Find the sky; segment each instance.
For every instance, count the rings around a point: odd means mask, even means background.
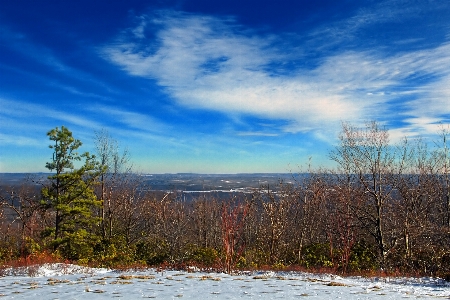
[[[79,151],[95,153],[95,133],[107,132],[123,150],[127,149],[136,171],[146,173],[233,173],[294,172],[307,163],[326,167],[330,162],[329,153],[337,144],[342,122],[349,122],[358,127],[373,119],[389,129],[392,144],[404,137],[413,138],[420,136],[431,141],[442,127],[450,124],[450,2],[446,0],[323,0],[257,0],[152,0],[104,1],[0,0],[0,172],[46,172],[45,163],[53,158],[46,132],[56,127],[66,126],[83,144]]]

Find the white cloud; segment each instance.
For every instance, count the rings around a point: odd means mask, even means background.
[[[259,136],[274,137],[279,135],[275,133],[261,132],[253,132],[248,131],[244,132],[238,132],[237,136]]]
[[[81,127],[88,128],[101,128],[101,124],[88,118],[78,115],[64,112],[45,105],[26,103],[26,102],[11,100],[0,98],[0,106],[2,107],[2,111],[0,112],[0,116],[2,115],[13,118],[22,118],[26,119],[35,118],[46,118],[50,120],[57,120],[62,121],[69,124],[77,125]],[[35,126],[31,123],[27,122],[31,126]]]
[[[26,146],[34,146],[32,147],[40,146],[42,145],[41,141],[36,139],[23,136],[11,135],[0,133],[0,144],[5,145]]]
[[[122,34],[117,42],[104,48],[103,52],[107,59],[120,66],[130,74],[154,79],[169,92],[178,103],[191,108],[204,108],[233,114],[238,113],[250,114],[265,118],[282,119],[290,121],[284,130],[290,132],[307,131],[326,126],[338,127],[340,121],[344,120],[353,122],[378,118],[389,119],[391,114],[398,117],[399,112],[391,110],[399,96],[407,94],[416,99],[423,97],[433,102],[427,108],[434,118],[438,112],[450,112],[443,97],[448,93],[448,79],[450,75],[450,45],[446,44],[434,49],[391,55],[375,51],[367,52],[345,51],[321,59],[315,69],[296,68],[278,75],[268,67],[273,63],[282,64],[299,58],[297,54],[277,47],[277,38],[272,36],[263,37],[250,33],[239,27],[231,20],[179,13],[163,16],[140,23],[138,27]],[[414,100],[405,105],[401,114],[406,117],[422,117],[416,108],[423,105],[422,100]],[[374,22],[372,14],[362,12],[354,26],[361,26],[359,22]],[[144,37],[145,25],[156,32],[156,38],[150,41]],[[422,76],[430,80],[421,81]]]
[[[93,106],[89,109],[95,112],[99,112],[110,117],[128,127],[145,131],[152,132],[160,132],[168,130],[168,126],[165,124],[145,114],[127,111],[116,108],[104,106]]]

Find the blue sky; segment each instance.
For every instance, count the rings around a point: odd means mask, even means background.
[[[128,148],[136,171],[150,173],[197,172],[202,173],[281,172],[296,171],[311,158],[314,165],[329,165],[328,153],[334,147],[343,120],[359,126],[373,119],[388,127],[393,144],[405,136],[410,138],[421,136],[431,141],[441,127],[450,124],[450,2],[446,0],[428,1],[397,0],[387,1],[252,1],[169,0],[149,1],[48,1],[2,0],[0,4],[0,172],[43,172],[52,154],[46,134],[53,127],[65,125],[83,142],[82,151],[94,152],[95,131],[106,130],[124,148]]]

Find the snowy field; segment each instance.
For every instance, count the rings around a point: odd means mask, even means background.
[[[330,275],[316,275],[305,273],[283,272],[257,272],[232,276],[225,274],[196,272],[168,271],[158,272],[154,269],[150,269],[144,272],[120,272],[103,269],[92,269],[70,265],[54,264],[33,268],[29,270],[6,270],[0,280],[0,299],[116,299],[140,299],[144,298],[165,299],[290,299],[298,298],[305,299],[344,299],[348,300],[365,299],[450,299],[450,285],[440,279],[426,278],[346,278]]]

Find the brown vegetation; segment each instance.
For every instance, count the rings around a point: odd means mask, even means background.
[[[307,175],[293,176],[295,184],[281,182],[275,187],[262,187],[253,194],[221,201],[213,196],[202,196],[187,202],[175,193],[147,192],[139,177],[126,167],[105,173],[95,189],[97,198],[102,200],[102,207],[93,206],[92,210],[99,220],[92,229],[99,238],[87,256],[78,258],[78,263],[112,267],[143,266],[172,266],[189,270],[192,266],[232,272],[237,269],[249,269],[324,270],[343,273],[377,274],[381,273],[450,276],[450,238],[449,175],[447,141],[447,133],[443,131],[441,145],[430,151],[421,141],[412,143],[406,142],[397,147],[390,146],[387,131],[375,123],[371,123],[361,130],[344,124],[340,144],[331,154],[331,158],[339,164],[335,170],[309,171]],[[2,207],[1,211],[0,260],[3,264],[20,263],[26,264],[36,261],[41,257],[62,260],[68,258],[55,253],[40,234],[48,224],[52,211],[41,206],[41,195],[29,184],[24,184],[19,191],[3,186],[1,192]],[[110,154],[106,153],[103,162],[106,166]]]

